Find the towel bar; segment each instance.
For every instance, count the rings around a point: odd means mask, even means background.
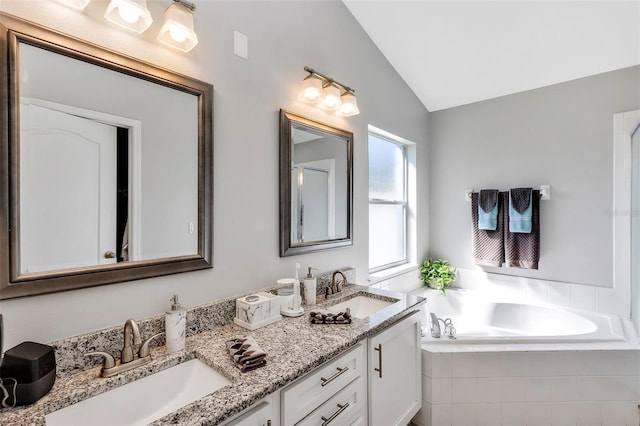
[[[551,198],[551,186],[549,185],[542,185],[539,187],[540,195],[540,200],[550,200]],[[465,190],[465,200],[468,202],[472,201],[471,200],[471,196],[474,191],[473,189],[469,189]]]

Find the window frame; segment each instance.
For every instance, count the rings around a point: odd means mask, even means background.
[[[371,198],[369,192],[369,207],[372,205],[401,205],[403,208],[403,233],[404,239],[402,259],[373,267],[369,266],[369,273],[373,273],[403,265],[409,264],[409,237],[408,233],[409,207],[409,175],[408,144],[400,141],[390,135],[384,135],[377,131],[373,130],[371,125],[368,131],[367,147],[369,145],[369,138],[372,136],[384,141],[395,145],[401,147],[402,151],[402,160],[403,200],[394,200],[375,198]],[[371,224],[369,221],[369,233]]]

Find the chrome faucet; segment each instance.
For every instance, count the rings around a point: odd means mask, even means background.
[[[151,341],[155,338],[165,334],[162,332],[154,335],[142,342],[138,325],[132,318],[126,321],[124,328],[124,344],[121,353],[121,358],[117,362],[110,353],[99,351],[86,353],[84,356],[91,356],[98,355],[103,357],[103,362],[100,374],[103,377],[110,377],[118,374],[149,363],[151,359],[149,346]]]
[[[430,313],[431,319],[431,335],[435,338],[439,338],[443,335],[450,339],[456,339],[456,330],[451,319],[447,318],[444,320],[437,317],[434,313]],[[441,332],[440,323],[442,321],[444,328]]]
[[[431,321],[431,333],[432,337],[436,338],[440,338],[441,336],[441,330],[439,324],[439,320],[435,314],[434,313],[430,313]]]
[[[347,279],[345,275],[342,271],[338,270],[333,273],[331,285],[326,286],[325,291],[325,297],[327,298],[334,297],[340,294],[342,290],[343,285],[347,283]],[[341,275],[343,280],[336,283],[336,275]]]

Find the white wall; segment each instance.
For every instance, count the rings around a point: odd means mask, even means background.
[[[75,11],[48,0],[3,0],[0,9],[138,58],[213,83],[214,90],[214,269],[61,293],[4,301],[0,307],[5,321],[5,349],[26,340],[45,342],[123,323],[128,318],[142,318],[162,313],[168,306],[171,295],[176,292],[187,307],[273,284],[277,278],[293,275],[295,261],[325,271],[349,265],[357,268],[357,281],[365,283],[367,276],[368,214],[367,125],[371,124],[417,143],[419,209],[418,230],[418,258],[426,254],[428,237],[427,138],[427,112],[339,1],[197,1],[196,24],[200,43],[191,53],[181,54],[160,46],[155,39],[167,1],[148,1],[155,22],[143,36],[115,28],[102,18],[107,0],[93,0],[84,12]],[[278,112],[280,108],[354,132],[354,247],[280,259],[278,254]],[[361,115],[349,118],[338,118],[297,101],[298,85],[307,74],[302,70],[306,64],[356,89]],[[233,30],[247,34],[249,43],[249,60],[233,55]]]
[[[431,171],[431,255],[449,259],[454,266],[479,270],[472,262],[470,205],[464,198],[464,189],[498,188],[502,190],[522,186],[552,185],[552,200],[541,202],[541,257],[538,271],[527,271],[515,268],[485,268],[489,272],[518,275],[540,279],[612,288],[613,284],[613,113],[639,108],[640,104],[640,67],[636,66],[612,72],[469,105],[436,112],[430,115]]]

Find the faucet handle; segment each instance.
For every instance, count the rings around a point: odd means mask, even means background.
[[[165,334],[164,332],[160,332],[150,337],[143,342],[139,350],[138,354],[139,358],[143,358],[149,356],[150,354],[150,350],[149,345],[151,340],[155,339],[155,338]]]
[[[85,353],[84,356],[103,356],[103,361],[102,370],[112,368],[115,366],[115,361],[114,357],[110,354],[105,352],[97,351],[93,352]]]

